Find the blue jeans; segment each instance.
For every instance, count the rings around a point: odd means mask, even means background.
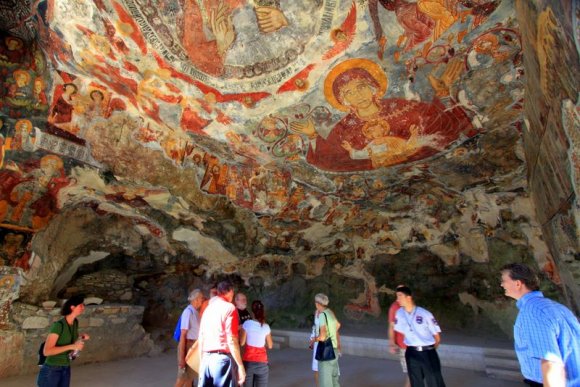
[[[37,379],[37,387],[70,387],[70,376],[71,378],[70,366],[58,366],[42,365],[39,373]]]
[[[236,363],[229,354],[204,352],[202,358],[200,366],[199,379],[198,387],[238,387],[238,372]]]
[[[246,378],[244,383],[244,387],[267,387],[268,383],[269,373],[269,367],[268,363],[260,362],[248,362],[244,361],[244,365],[246,373]]]

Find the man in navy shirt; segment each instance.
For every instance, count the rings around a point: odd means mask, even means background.
[[[505,295],[517,300],[516,304],[519,309],[519,313],[514,326],[514,332],[515,350],[521,367],[521,371],[528,385],[535,386],[580,386],[580,324],[576,316],[566,307],[543,296],[539,290],[539,281],[534,271],[526,265],[514,263],[503,266],[501,270],[501,285],[505,291]]]
[[[401,307],[396,313],[395,318],[394,330],[404,335],[404,342],[407,347],[405,354],[410,382],[412,387],[423,387],[426,381],[429,387],[446,387],[441,372],[440,361],[436,349],[440,342],[440,335],[441,330],[433,315],[425,309],[415,305],[410,287],[404,286],[400,286],[396,288],[397,301]]]

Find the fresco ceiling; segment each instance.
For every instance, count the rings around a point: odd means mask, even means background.
[[[394,173],[401,179],[400,168],[428,170],[443,158],[467,158],[486,133],[518,123],[522,99],[521,45],[511,2],[491,1],[307,1],[299,3],[280,1],[136,1],[64,1],[41,2],[37,14],[41,23],[39,31],[47,61],[37,52],[29,70],[7,61],[7,74],[9,117],[33,119],[32,124],[40,128],[35,147],[43,147],[43,133],[86,146],[87,153],[78,148],[73,158],[98,166],[113,164],[93,141],[104,143],[109,147],[121,142],[161,152],[177,169],[195,169],[200,188],[207,193],[225,195],[235,203],[258,212],[275,213],[288,201],[265,197],[279,190],[281,199],[287,197],[296,178],[325,193],[339,193],[346,182],[354,187],[343,187],[347,196],[359,197],[370,181]],[[274,186],[256,190],[257,180],[266,180]],[[7,39],[4,48],[15,57],[23,48],[11,50]],[[34,120],[37,116],[47,120],[46,125]]]
[[[477,263],[490,260],[486,239],[500,233],[505,221],[528,222],[533,210],[524,192],[527,184],[521,140],[524,80],[520,34],[511,0],[141,0],[3,1],[3,40],[0,45],[2,141],[0,223],[11,239],[20,238],[14,251],[5,254],[4,262],[30,270],[30,235],[50,228],[59,216],[74,216],[79,209],[130,221],[127,229],[153,241],[145,247],[150,253],[175,255],[178,241],[207,258],[209,270],[243,271],[236,257],[249,257],[250,273],[265,254],[288,256],[289,262],[301,255],[349,252],[361,261],[342,271],[344,275],[364,280],[367,290],[376,285],[362,265],[377,253],[395,254],[403,249],[422,247],[448,264],[458,264],[464,255]],[[535,224],[519,233],[501,234],[505,240],[526,239],[528,244],[541,238]],[[130,253],[141,249],[126,241],[113,241],[106,233],[102,238]],[[85,248],[84,252],[100,247],[96,243]]]

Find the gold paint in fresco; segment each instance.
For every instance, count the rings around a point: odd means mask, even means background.
[[[346,71],[353,68],[360,68],[366,71],[376,80],[379,85],[379,89],[376,94],[378,96],[383,96],[387,90],[388,84],[388,79],[383,69],[376,63],[367,59],[357,58],[347,60],[339,64],[332,69],[327,76],[324,83],[324,94],[327,101],[335,108],[342,111],[349,111],[349,107],[340,102],[333,93],[333,84],[337,77]]]

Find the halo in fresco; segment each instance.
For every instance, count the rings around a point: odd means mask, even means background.
[[[337,77],[344,73],[347,70],[353,68],[361,68],[371,75],[375,80],[379,86],[376,94],[381,96],[385,94],[388,86],[388,80],[385,71],[376,63],[368,59],[356,58],[344,61],[333,68],[326,77],[324,85],[324,94],[327,101],[335,108],[342,111],[348,111],[349,107],[340,102],[333,93],[333,85]]]
[[[292,77],[308,65],[305,59],[311,57],[311,53],[319,53],[331,44],[327,38],[337,6],[338,1],[308,0],[295,2],[280,0],[168,0],[161,2],[154,0],[122,0],[127,8],[138,23],[146,39],[164,58],[185,74],[214,87],[234,92],[244,92],[275,85]]]

